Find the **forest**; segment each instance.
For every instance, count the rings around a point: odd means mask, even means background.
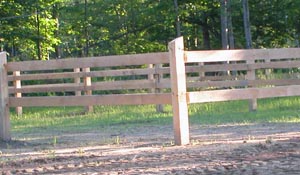
[[[87,0],[0,0],[0,51],[7,51],[10,61],[36,60],[58,59],[63,58],[142,53],[163,51],[167,51],[167,43],[178,36],[184,36],[186,49],[191,50],[265,48],[299,47],[300,27],[300,1],[288,0],[195,0]]]

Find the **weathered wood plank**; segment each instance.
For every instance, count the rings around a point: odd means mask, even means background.
[[[215,102],[220,101],[241,100],[254,99],[265,98],[279,97],[296,96],[300,96],[300,85],[293,85],[289,86],[272,87],[268,88],[257,88],[237,89],[215,90],[210,91],[206,91],[188,92],[187,94],[188,102],[190,103],[194,103]]]
[[[187,81],[190,82],[195,81],[193,82],[198,81],[220,81],[237,80],[245,80],[245,75],[241,74],[242,75],[223,75],[213,76],[197,77],[187,77]]]
[[[99,57],[76,58],[62,59],[55,60],[39,61],[33,61],[13,62],[7,64],[8,71],[24,71],[43,70],[66,69],[72,69],[80,67],[105,67],[120,66],[135,65],[152,64],[169,63],[168,56],[168,52],[161,52],[159,53],[138,54],[128,55],[105,56]]]
[[[6,52],[1,52],[0,55],[0,139],[3,140],[9,140],[11,139],[10,128],[10,121],[9,104],[8,87],[6,66],[7,62]]]
[[[9,97],[9,106],[13,107],[20,106],[28,107],[31,106],[78,106],[101,105],[131,105],[154,104],[171,104],[171,93],[165,93],[163,94],[125,94],[103,95],[81,96],[69,96],[35,97],[25,97],[21,98]]]
[[[257,99],[255,98],[251,98],[253,99],[249,99],[249,111],[256,111],[257,109]],[[250,69],[247,71],[246,78],[248,80],[255,80],[256,78],[256,74],[255,69],[248,68]],[[245,62],[249,65],[251,65],[255,64],[255,60],[248,60]],[[248,87],[252,87],[254,86],[250,86]]]
[[[211,87],[218,88],[237,87],[248,87],[267,86],[277,86],[296,85],[300,85],[300,79],[273,79],[269,80],[236,80],[216,81],[203,81],[191,82],[187,82],[187,86],[191,88],[195,88],[200,87],[207,88]]]
[[[289,68],[296,68],[300,67],[300,61],[279,61],[275,62],[264,62],[247,64],[245,63],[225,64],[202,65],[200,66],[188,66],[186,67],[186,71],[187,73],[192,72],[208,72],[227,71],[240,71],[245,70],[245,71],[249,70],[262,69],[274,69],[278,68],[282,69]]]
[[[189,126],[188,111],[186,93],[186,75],[184,57],[184,52],[183,37],[181,37],[176,39],[169,43],[169,53],[171,73],[172,100],[173,116],[173,125],[175,141],[175,145],[185,145],[190,142],[189,133]]]
[[[81,78],[79,77],[75,77],[74,80],[75,85],[76,84],[80,84],[81,82]],[[74,68],[74,72],[77,73],[78,73],[82,70],[79,68]],[[77,96],[81,96],[81,91],[75,91],[75,95]]]
[[[21,88],[17,89],[13,87],[9,87],[9,94],[20,93],[30,93],[49,92],[67,92],[82,91],[87,90],[84,85],[83,83],[67,83],[63,84],[52,84],[34,85],[30,85],[22,86]]]
[[[162,73],[158,73],[159,71],[157,70],[163,70],[162,65],[163,64],[155,64],[155,66],[156,74],[154,75],[155,85],[155,93],[160,93],[162,92],[162,88],[160,88],[159,84],[161,84],[161,80],[163,79],[163,75]],[[163,112],[164,110],[164,106],[163,104],[160,104],[156,105],[156,111],[159,112]],[[170,71],[167,72],[170,73]],[[170,81],[169,84],[170,86]],[[168,70],[170,70],[169,68]]]
[[[8,81],[23,80],[46,80],[55,79],[72,78],[91,77],[99,77],[118,76],[129,76],[140,75],[155,74],[157,70],[153,69],[123,69],[119,70],[104,70],[100,71],[82,72],[73,72],[53,73],[48,73],[28,74],[22,74],[21,76],[17,77],[10,75],[8,77]]]
[[[74,83],[54,84],[32,85],[23,86],[19,89],[13,88],[15,87],[9,87],[9,92],[10,94],[19,93],[24,93],[45,92],[64,92],[85,91],[106,90],[115,90],[136,89],[142,89],[155,88],[156,84],[154,80],[127,80],[125,81],[117,81],[97,82],[93,83],[89,86],[85,86],[84,83]]]
[[[84,84],[84,85],[86,89],[92,85],[91,77],[87,76],[83,78]],[[93,106],[91,105],[87,105],[89,106],[85,106],[85,109],[87,113],[89,113],[93,112]],[[84,95],[88,96],[92,95],[92,90],[86,90],[84,93]],[[87,68],[82,68],[82,71],[85,72],[90,72],[90,68],[89,67]]]
[[[12,83],[14,84],[14,88],[16,89],[20,89],[21,87],[21,82],[20,80],[16,80]],[[20,106],[19,106],[15,108],[17,115],[22,115],[23,108]],[[20,71],[17,71],[13,72],[13,75],[16,77],[20,76]],[[22,97],[22,93],[18,92],[16,92],[15,95],[15,97],[20,98]]]
[[[211,62],[230,61],[236,61],[251,60],[270,59],[270,60],[274,59],[295,58],[300,58],[300,49],[298,48],[282,48],[280,49],[259,49],[237,50],[230,50],[198,51],[186,51],[185,54],[185,58],[187,63],[198,62]]]

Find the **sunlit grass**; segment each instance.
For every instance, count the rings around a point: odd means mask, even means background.
[[[221,102],[216,103],[196,104],[190,105],[190,111],[191,121],[200,124],[213,124],[236,123],[271,123],[282,122],[286,123],[291,122],[300,122],[300,97],[291,97],[287,98],[282,98],[262,99],[258,100],[258,107],[257,111],[253,112],[249,112],[248,107],[248,100],[239,101]]]
[[[22,116],[17,116],[13,111],[11,116],[12,122],[12,126],[13,132],[19,132],[23,133],[32,132],[46,132],[50,130],[60,132],[68,132],[105,129],[106,127],[115,126],[122,128],[123,127],[129,127],[149,125],[172,125],[172,109],[170,105],[165,105],[165,112],[161,113],[157,113],[154,105],[140,105],[136,106],[94,106],[94,112],[89,114],[83,114],[83,107],[53,107],[49,108],[45,107],[41,108],[24,108],[24,112]],[[300,122],[300,98],[296,97],[291,97],[287,98],[283,98],[263,99],[258,101],[258,110],[255,112],[248,112],[248,101],[236,101],[198,104],[193,104],[189,105],[189,109],[190,123],[195,125],[204,124],[212,125],[233,123],[237,124],[264,123],[281,123]]]

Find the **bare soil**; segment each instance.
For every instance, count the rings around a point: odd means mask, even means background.
[[[91,132],[79,133],[60,133],[55,131],[42,133],[32,133],[19,135],[15,134],[13,141],[0,143],[0,172],[3,174],[124,174],[128,175],[149,174],[247,174],[255,175],[284,174],[300,174],[300,123],[293,123],[289,124],[270,124],[236,125],[191,126],[191,144],[186,146],[173,146],[173,132],[171,126],[153,126],[127,127],[112,126],[108,128]]]

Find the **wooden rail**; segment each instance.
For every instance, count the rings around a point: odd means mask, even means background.
[[[249,110],[256,110],[257,104],[256,99],[263,98],[294,96],[300,96],[300,58],[300,49],[293,48],[275,49],[231,50],[207,51],[184,51],[183,38],[179,38],[169,43],[169,52],[99,57],[76,58],[42,61],[7,62],[5,53],[0,53],[0,138],[4,140],[10,140],[10,130],[9,107],[15,107],[17,114],[21,115],[22,107],[39,106],[85,106],[87,111],[92,111],[94,105],[126,105],[157,104],[157,111],[163,111],[163,104],[172,104],[173,110],[173,121],[175,144],[180,145],[189,144],[188,104],[210,102],[236,100],[249,100]],[[231,74],[224,74],[224,72],[231,72]]]

